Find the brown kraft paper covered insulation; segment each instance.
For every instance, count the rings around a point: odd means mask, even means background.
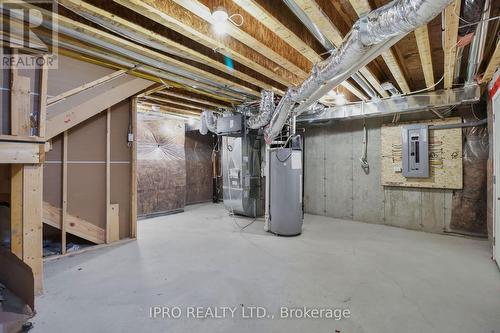
[[[186,179],[188,191],[186,193],[186,204],[191,204],[212,201],[213,191],[213,179],[212,150],[215,142],[212,136],[206,135],[201,135],[198,130],[186,132],[185,150],[186,158]]]
[[[468,127],[463,129],[463,175],[464,184],[463,190],[454,192],[452,202],[452,215],[450,225],[452,231],[463,231],[483,234],[487,235],[487,166],[489,154],[489,142],[488,127],[486,125],[475,127]],[[464,122],[474,122],[481,118],[487,117],[481,105],[475,105],[473,110],[463,110],[468,112],[464,112],[467,117]]]
[[[184,148],[185,134],[185,125],[183,121],[176,120],[162,116],[156,116],[138,112],[137,145],[138,215],[143,216],[165,214],[183,210],[186,196],[186,164]]]

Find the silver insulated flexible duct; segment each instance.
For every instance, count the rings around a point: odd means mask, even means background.
[[[209,110],[205,110],[201,113],[200,118],[200,132],[202,135],[206,135],[209,131],[213,133],[217,134],[217,129],[215,116],[213,112]]]
[[[315,65],[310,75],[299,87],[290,87],[278,105],[269,125],[265,130],[265,138],[267,143],[272,142],[279,134],[292,111],[298,116],[306,110],[329,91],[338,85],[390,47],[403,37],[420,26],[427,23],[442,11],[452,0],[396,0],[371,12],[357,21],[338,49],[326,60]]]
[[[259,109],[259,113],[248,118],[247,121],[247,127],[254,129],[258,129],[267,125],[270,121],[273,115],[275,110],[274,99],[274,92],[265,90],[262,90],[261,95],[261,99]]]

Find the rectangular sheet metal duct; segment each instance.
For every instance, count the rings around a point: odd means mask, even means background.
[[[363,102],[328,108],[324,112],[317,114],[303,114],[297,118],[297,122],[312,122],[325,121],[335,119],[350,119],[385,116],[397,113],[407,113],[425,111],[431,109],[437,109],[456,105],[469,104],[478,102],[480,98],[480,87],[475,85],[460,88],[444,90],[415,95],[391,97],[392,98],[375,101]]]

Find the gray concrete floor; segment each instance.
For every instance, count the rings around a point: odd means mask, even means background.
[[[187,207],[185,213],[139,221],[137,241],[45,263],[45,294],[37,299],[38,315],[34,318],[35,332],[329,332],[454,332],[500,332],[500,272],[492,261],[488,243],[484,241],[430,234],[391,227],[306,215],[303,235],[293,238],[277,237],[262,231],[263,223],[259,220],[241,232],[235,222],[242,226],[252,220],[229,217],[221,205],[205,204]],[[349,308],[352,315],[350,319],[279,319],[279,307],[305,307],[314,308]],[[188,306],[236,306],[235,319],[186,319]],[[179,306],[183,312],[181,319],[150,319],[150,306]],[[241,319],[241,304],[263,306],[274,319]]]

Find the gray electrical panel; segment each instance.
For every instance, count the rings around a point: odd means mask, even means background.
[[[422,178],[429,177],[429,159],[428,136],[428,125],[417,124],[413,125],[402,126],[402,175],[405,177],[417,177]]]
[[[289,148],[283,148],[270,151],[270,204],[269,231],[276,234],[286,236],[293,236],[301,234],[303,221],[302,190],[302,151]]]

